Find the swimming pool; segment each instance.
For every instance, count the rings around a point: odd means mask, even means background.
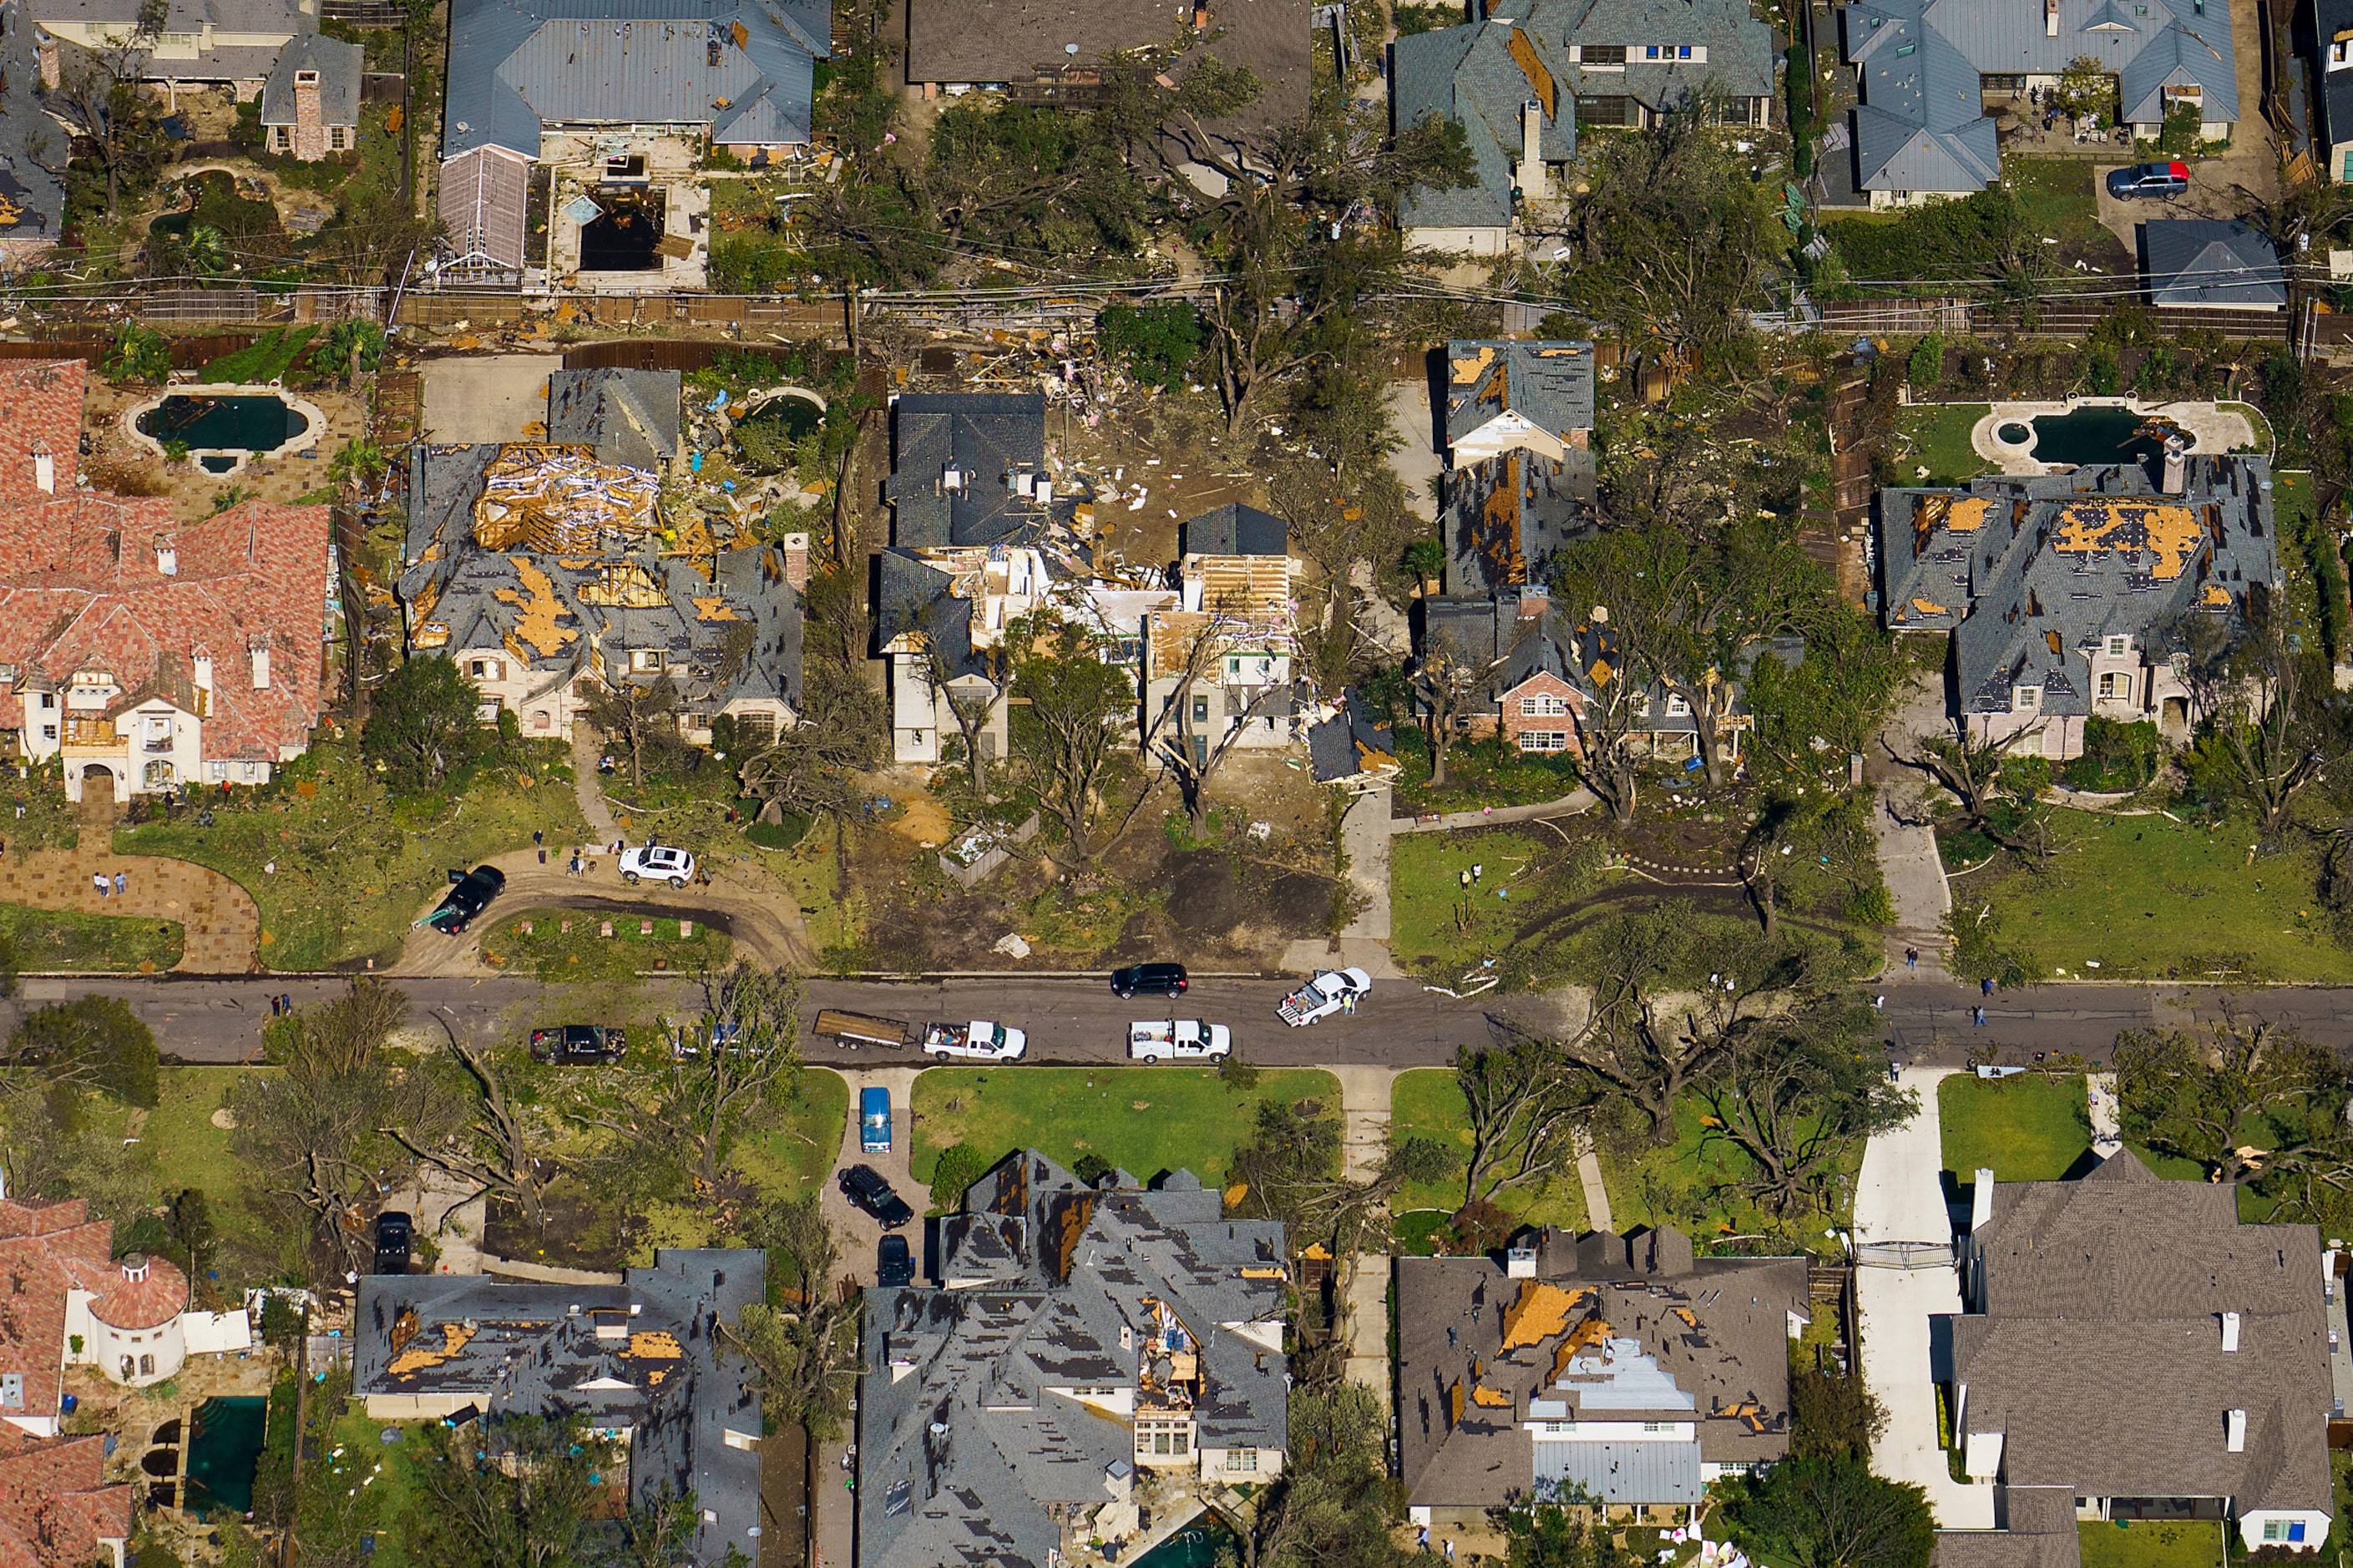
[[[2032,454],[2039,462],[2053,465],[2108,464],[2146,461],[2163,456],[2165,431],[2181,434],[2186,446],[2195,447],[2195,437],[2174,430],[2171,422],[2118,406],[2089,405],[2062,415],[2042,415],[2031,420],[2034,437]]]
[[[324,416],[314,405],[270,386],[204,387],[167,392],[137,405],[124,415],[124,428],[137,445],[162,458],[183,448],[191,463],[211,477],[225,478],[242,469],[250,459],[287,455],[316,445],[324,430]]]
[[[1137,1560],[1132,1568],[1215,1568],[1221,1550],[1238,1553],[1240,1543],[1233,1531],[1212,1513],[1204,1512]]]
[[[259,1458],[264,1442],[269,1402],[265,1396],[226,1396],[208,1399],[195,1410],[188,1448],[185,1508],[200,1517],[215,1508],[242,1515],[250,1510]]]

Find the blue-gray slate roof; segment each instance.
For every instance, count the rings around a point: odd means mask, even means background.
[[[1311,727],[1307,733],[1312,773],[1320,784],[1345,783],[1373,773],[1390,771],[1398,753],[1393,729],[1371,717],[1362,695],[1353,688],[1344,688],[1335,717]]]
[[[892,470],[883,488],[893,512],[893,543],[913,549],[1034,542],[1045,535],[1051,509],[1020,494],[1014,483],[1022,473],[1052,480],[1044,462],[1044,399],[1042,394],[903,395],[895,403]]]
[[[0,241],[56,240],[60,234],[65,203],[64,177],[70,138],[68,132],[43,110],[36,92],[38,72],[34,27],[22,5],[0,5]]]
[[[1525,450],[1513,450],[1451,471],[1443,477],[1445,504],[1439,520],[1448,555],[1446,585],[1451,594],[1479,595],[1547,581],[1550,558],[1563,546],[1592,531],[1595,475],[1589,449],[1573,448],[1564,462]]]
[[[2152,219],[2140,225],[2145,273],[2152,303],[2160,306],[2284,310],[2288,295],[2278,253],[2268,238],[2241,220],[2194,219]]]
[[[453,0],[442,155],[445,161],[488,143],[537,159],[541,124],[703,124],[718,142],[783,145],[808,142],[815,61],[830,53],[830,11],[820,0]]]
[[[1286,521],[1258,509],[1239,503],[1228,503],[1186,521],[1180,529],[1180,553],[1227,556],[1279,556],[1288,554]]]
[[[1594,344],[1585,341],[1453,340],[1447,346],[1448,375],[1446,432],[1450,446],[1504,416],[1514,415],[1565,443],[1577,432],[1593,428],[1596,405]]]
[[[361,101],[364,49],[359,46],[313,33],[296,36],[284,46],[262,89],[260,119],[262,125],[296,124],[295,74],[308,68],[319,72],[321,124],[327,126],[357,126]]]
[[[765,1253],[754,1249],[661,1249],[651,1268],[629,1268],[618,1286],[520,1282],[480,1275],[372,1275],[362,1279],[353,1321],[354,1394],[458,1395],[480,1405],[492,1420],[510,1415],[578,1414],[593,1426],[630,1426],[629,1491],[635,1507],[692,1492],[698,1510],[691,1548],[695,1562],[717,1565],[735,1548],[756,1559],[760,1514],[760,1395],[747,1363],[719,1337],[745,1305],[765,1300]],[[741,1448],[725,1441],[731,1430],[753,1441]]]
[[[560,370],[550,375],[547,430],[550,442],[592,445],[601,461],[648,469],[659,469],[681,449],[681,372],[672,370],[607,368]]]

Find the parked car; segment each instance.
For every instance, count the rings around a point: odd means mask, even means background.
[[[1231,1049],[1230,1029],[1223,1024],[1204,1024],[1197,1020],[1144,1020],[1132,1023],[1128,1051],[1132,1059],[1169,1061],[1213,1059],[1226,1057]]]
[[[966,1024],[934,1023],[926,1029],[923,1047],[925,1053],[939,1060],[953,1057],[984,1060],[1016,1060],[1026,1053],[1026,1032],[981,1019]]]
[[[504,888],[505,877],[496,867],[482,865],[469,872],[450,870],[450,890],[425,922],[447,935],[460,935]]]
[[[889,1089],[876,1085],[860,1090],[860,1152],[889,1152],[892,1141],[892,1122]]]
[[[736,1047],[744,1037],[743,1025],[737,1020],[712,1020],[706,1023],[699,1021],[674,1026],[672,1032],[674,1055],[681,1060],[699,1059],[705,1047],[714,1051]]]
[[[2160,161],[2142,163],[2111,171],[2105,178],[2108,193],[2120,201],[2152,197],[2170,200],[2185,193],[2190,184],[2188,163],[2180,161]]]
[[[924,1033],[919,1026],[903,1020],[859,1014],[839,1009],[823,1009],[817,1015],[812,1032],[819,1037],[835,1039],[853,1048],[862,1046],[899,1048],[919,1042]]]
[[[883,1288],[905,1287],[913,1283],[914,1271],[910,1245],[905,1237],[895,1234],[883,1236],[879,1244],[877,1258],[877,1286]]]
[[[1117,970],[1111,976],[1111,988],[1117,996],[1125,999],[1137,995],[1182,995],[1189,986],[1187,973],[1183,964],[1164,963],[1146,963]]]
[[[907,1224],[913,1216],[910,1207],[892,1189],[886,1179],[870,1166],[860,1164],[847,1168],[839,1177],[840,1189],[849,1201],[869,1214],[888,1229],[896,1229]]]
[[[1354,967],[1343,970],[1320,972],[1285,998],[1278,1007],[1279,1017],[1289,1026],[1303,1026],[1343,1009],[1353,1010],[1356,999],[1368,993],[1372,980],[1366,971]]]
[[[530,1037],[530,1052],[534,1061],[559,1066],[609,1065],[619,1061],[627,1047],[626,1031],[619,1027],[578,1025],[534,1029]]]
[[[412,1215],[403,1211],[385,1211],[375,1215],[373,1231],[374,1264],[372,1272],[381,1275],[404,1275],[409,1272],[414,1229]]]
[[[682,848],[649,844],[626,849],[619,860],[619,871],[625,882],[634,886],[646,879],[666,882],[675,889],[686,888],[693,879],[697,865],[694,856]]]

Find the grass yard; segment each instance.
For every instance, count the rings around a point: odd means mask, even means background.
[[[1256,1088],[1237,1090],[1214,1069],[1166,1067],[1136,1068],[935,1068],[920,1073],[913,1085],[911,1170],[917,1185],[928,1184],[941,1151],[964,1142],[976,1144],[993,1159],[1016,1149],[1033,1148],[1065,1166],[1090,1152],[1145,1181],[1165,1170],[1189,1169],[1208,1186],[1221,1186],[1234,1151],[1252,1131],[1258,1101],[1312,1100],[1336,1114],[1340,1090],[1335,1078],[1319,1068],[1261,1069]]]
[[[435,1447],[438,1421],[403,1422],[368,1417],[361,1402],[353,1399],[327,1428],[322,1455],[313,1456],[307,1463],[325,1463],[353,1494],[342,1508],[310,1512],[305,1523],[312,1527],[313,1547],[361,1549],[361,1537],[374,1533],[373,1548],[366,1559],[376,1568],[424,1568],[403,1549],[405,1532],[397,1526],[421,1486],[417,1468]],[[382,1439],[385,1431],[397,1431],[400,1440],[388,1445]],[[322,1494],[332,1490],[322,1483],[313,1493]]]
[[[1967,1184],[1979,1168],[1991,1168],[1998,1182],[2061,1180],[2089,1150],[2091,1133],[2084,1077],[2078,1074],[2050,1080],[2030,1075],[1989,1080],[1957,1073],[1938,1085],[1944,1167]]]
[[[2099,222],[2094,167],[2090,160],[2068,157],[2039,157],[2027,153],[2010,153],[2003,160],[2003,179],[2038,230],[2058,239],[2068,253],[2105,240],[2116,244]]]
[[[1697,1095],[1686,1095],[1677,1103],[1675,1142],[1663,1146],[1649,1143],[1643,1134],[1604,1140],[1599,1153],[1614,1229],[1622,1234],[1641,1225],[1673,1225],[1700,1243],[1736,1237],[1766,1237],[1806,1251],[1833,1246],[1821,1233],[1826,1226],[1847,1225],[1852,1212],[1853,1179],[1863,1152],[1859,1142],[1833,1173],[1830,1208],[1780,1219],[1767,1214],[1740,1190],[1753,1169],[1747,1158],[1708,1127]]]
[[[1540,847],[1531,836],[1507,828],[1476,832],[1398,835],[1391,842],[1392,954],[1401,966],[1410,969],[1432,968],[1456,977],[1490,957],[1501,957],[1528,910],[1523,903],[1496,895],[1510,889],[1514,873],[1534,861]],[[1484,868],[1481,879],[1466,893],[1460,884],[1460,873],[1476,864]]]
[[[1998,467],[1977,455],[1970,439],[1972,427],[1990,411],[1988,404],[1919,405],[1901,411],[1896,426],[1905,443],[1896,460],[1905,483],[1958,485],[1976,476],[1995,471]],[[1925,466],[1929,471],[1926,479],[1919,479],[1913,470]]]
[[[13,948],[16,965],[22,972],[154,972],[171,969],[183,955],[184,930],[178,921],[41,910],[13,904],[0,904],[0,934]]]
[[[544,983],[631,978],[641,973],[663,970],[690,974],[723,969],[733,958],[733,940],[706,922],[536,908],[501,918],[483,934],[483,958],[493,968],[534,974]],[[691,928],[682,937],[681,924]]]
[[[1524,752],[1493,740],[1458,741],[1448,748],[1448,782],[1442,789],[1429,784],[1430,761],[1426,738],[1419,728],[1409,723],[1395,726],[1402,772],[1395,790],[1398,803],[1416,812],[1475,809],[1482,806],[1540,804],[1560,799],[1577,791],[1579,780],[1567,753]]]
[[[117,832],[118,853],[179,857],[218,870],[244,886],[259,906],[263,930],[259,956],[265,967],[283,971],[359,967],[366,957],[387,963],[397,954],[413,920],[447,885],[446,868],[527,846],[535,828],[555,845],[585,837],[561,743],[529,742],[521,765],[477,767],[443,795],[395,801],[358,760],[353,744],[322,735],[304,756],[260,790],[203,790],[202,807],[182,807],[174,816]]]
[[[849,1104],[847,1081],[836,1071],[812,1067],[801,1073],[795,1094],[769,1130],[737,1144],[730,1160],[765,1196],[799,1197],[816,1190],[831,1172],[840,1147]]]
[[[2223,1568],[2223,1525],[2210,1521],[2184,1522],[2079,1522],[2080,1546],[2083,1568]]]
[[[216,1125],[212,1119],[222,1109],[234,1085],[250,1074],[277,1071],[274,1068],[165,1066],[158,1070],[159,1104],[150,1111],[124,1108],[103,1099],[92,1101],[97,1115],[119,1120],[124,1137],[135,1137],[153,1179],[155,1200],[166,1201],[190,1186],[205,1192],[223,1243],[218,1264],[223,1287],[233,1293],[251,1272],[255,1279],[271,1277],[286,1260],[281,1255],[286,1239],[247,1205],[246,1173],[229,1152],[232,1129]]]
[[[2293,852],[2249,862],[2257,830],[2243,821],[2226,822],[2210,830],[2158,816],[2125,817],[2062,810],[2053,815],[2058,839],[2068,847],[2037,874],[2017,871],[1965,878],[1954,886],[1956,914],[1964,921],[1990,904],[1999,943],[2031,978],[2253,980],[2334,984],[2353,983],[2353,954],[2332,941],[2313,894],[2316,868],[2307,853]]]
[[[1401,1073],[1393,1087],[1391,1142],[1398,1145],[1413,1137],[1430,1138],[1468,1155],[1472,1139],[1465,1102],[1451,1070],[1443,1068],[1426,1068]],[[1555,1225],[1572,1230],[1584,1230],[1588,1222],[1581,1186],[1574,1171],[1567,1169],[1543,1184],[1504,1192],[1495,1201],[1504,1210],[1535,1225]],[[1460,1207],[1463,1190],[1460,1177],[1436,1184],[1415,1184],[1402,1189],[1392,1204],[1392,1211],[1405,1216],[1414,1211],[1438,1210],[1441,1215]]]
[[[2276,436],[2266,416],[2254,404],[2243,402],[2222,402],[2216,405],[2220,409],[2239,414],[2247,419],[2255,435],[2254,450],[2268,458],[2276,454]],[[2302,473],[2294,476],[2275,473],[2275,508],[2284,513],[2288,508],[2287,499],[2276,492],[2290,490],[2290,477],[2302,479],[2303,487],[2309,495],[2309,474]]]

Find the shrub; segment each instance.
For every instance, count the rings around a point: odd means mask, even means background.
[[[794,813],[785,813],[781,822],[774,824],[754,822],[745,830],[746,837],[754,845],[760,847],[777,850],[789,849],[798,843],[806,834],[809,826],[808,818]]]
[[[1103,347],[1144,384],[1172,387],[1182,384],[1187,367],[1202,348],[1203,333],[1197,308],[1186,301],[1166,301],[1139,308],[1118,302],[1105,309],[1098,323]]]
[[[995,1162],[976,1145],[960,1142],[942,1152],[936,1163],[931,1186],[932,1208],[943,1212],[955,1212],[962,1207],[966,1190],[990,1169]]]
[[[1792,1427],[1790,1452],[1795,1458],[1847,1458],[1867,1463],[1873,1442],[1887,1423],[1887,1412],[1870,1392],[1859,1372],[1842,1376],[1823,1369],[1805,1368],[1793,1371],[1790,1381]]]
[[[1860,1460],[1794,1457],[1773,1467],[1761,1479],[1752,1478],[1728,1511],[1736,1541],[1756,1557],[1796,1568],[1926,1568],[1935,1542],[1935,1523],[1924,1489],[1876,1478]]]

